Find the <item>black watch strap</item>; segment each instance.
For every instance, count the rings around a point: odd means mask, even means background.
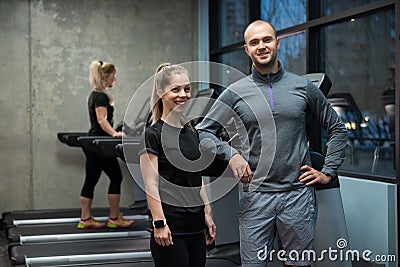
[[[166,219],[162,219],[160,220],[153,220],[153,224],[154,228],[162,228],[166,226]]]

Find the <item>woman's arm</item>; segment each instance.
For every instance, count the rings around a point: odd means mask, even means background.
[[[107,120],[107,109],[106,107],[98,106],[100,107],[96,107],[95,109],[97,120],[102,129],[111,136],[116,137],[123,137],[126,135],[122,132],[116,132]]]
[[[144,180],[146,191],[146,195],[148,204],[153,220],[159,220],[166,219],[162,207],[159,192],[158,164],[158,157],[151,153],[145,153],[140,156],[140,166],[141,170]],[[156,243],[160,245],[165,246],[173,245],[171,233],[167,224],[164,228],[154,228],[154,235]]]
[[[202,199],[205,204],[205,214],[206,234],[206,244],[209,245],[213,243],[215,239],[216,235],[216,226],[212,218],[211,206],[209,202],[205,187],[204,180],[202,180],[202,187],[200,191],[200,194]]]

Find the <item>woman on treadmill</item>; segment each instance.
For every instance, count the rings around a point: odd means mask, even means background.
[[[216,227],[212,218],[211,212],[200,171],[191,168],[200,157],[199,144],[199,138],[197,132],[183,116],[187,102],[191,97],[191,89],[188,71],[181,66],[165,63],[158,66],[154,79],[154,84],[151,101],[152,124],[145,129],[141,145],[140,160],[140,165],[146,188],[147,199],[152,218],[152,222],[150,243],[151,251],[156,267],[167,266],[195,267],[200,266],[204,267],[206,260],[206,246],[214,242],[216,231]]]
[[[117,158],[104,156],[95,152],[84,150],[86,161],[85,167],[86,173],[85,181],[81,191],[80,199],[81,205],[81,219],[77,226],[80,229],[96,229],[108,227],[111,228],[125,228],[130,226],[135,222],[123,218],[119,208],[122,177],[121,169],[118,163]],[[91,126],[89,132],[89,136],[111,136],[120,138],[124,136],[124,132],[118,132],[113,129],[113,120],[114,104],[113,99],[108,90],[115,85],[117,68],[113,64],[97,60],[90,63],[89,80],[92,90],[88,98],[88,107]],[[95,187],[99,180],[102,170],[108,175],[110,182],[108,192],[108,199],[110,207],[110,214],[107,224],[98,221],[94,219],[91,213],[91,209]]]

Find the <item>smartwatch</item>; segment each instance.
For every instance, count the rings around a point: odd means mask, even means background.
[[[162,228],[166,226],[166,219],[162,219],[160,220],[153,220],[153,224],[154,228]]]

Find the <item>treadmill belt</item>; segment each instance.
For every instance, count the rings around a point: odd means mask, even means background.
[[[7,227],[12,226],[14,220],[40,219],[49,218],[47,219],[60,218],[72,218],[74,217],[79,218],[81,215],[81,211],[78,207],[73,209],[57,209],[35,210],[30,210],[16,211],[3,213],[3,225]],[[148,210],[146,201],[142,202],[136,203],[130,208],[121,208],[121,212],[125,215],[143,215],[148,214]],[[94,217],[105,217],[109,215],[109,208],[103,207],[105,208],[93,208],[92,211]]]

